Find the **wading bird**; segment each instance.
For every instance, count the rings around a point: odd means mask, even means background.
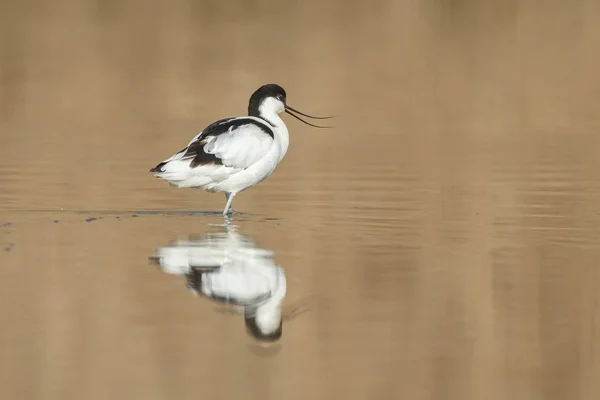
[[[288,129],[278,114],[285,112],[308,125],[320,128],[329,127],[315,125],[300,118],[297,114],[314,119],[325,119],[333,117],[314,117],[296,110],[286,104],[286,92],[281,86],[274,84],[261,85],[250,97],[247,116],[227,118],[212,123],[190,141],[186,147],[150,170],[157,177],[178,188],[197,188],[212,192],[225,192],[226,202],[223,215],[233,212],[231,205],[236,194],[253,186],[266,179],[274,170],[288,151],[289,139]]]

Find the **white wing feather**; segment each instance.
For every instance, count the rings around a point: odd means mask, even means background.
[[[267,134],[259,127],[253,124],[247,124],[217,136],[208,136],[204,149],[205,153],[213,154],[221,160],[224,166],[240,169],[244,169],[255,163],[263,157],[269,150],[273,143],[273,138]]]
[[[247,168],[258,161],[267,154],[274,142],[274,138],[259,127],[265,123],[258,118],[250,117],[243,117],[224,120],[221,125],[238,119],[255,120],[257,124],[249,122],[248,124],[230,128],[227,132],[202,137],[204,131],[199,133],[192,138],[185,149],[175,154],[163,162],[162,171],[155,174],[158,177],[164,179],[174,186],[183,187],[204,187],[209,188],[228,178],[232,174]],[[221,160],[222,165],[214,164],[200,165],[193,168],[190,165],[194,157],[186,153],[187,149],[199,139],[206,143],[197,150],[216,156]]]

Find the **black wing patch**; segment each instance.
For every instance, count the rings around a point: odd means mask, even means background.
[[[162,172],[162,167],[167,163],[165,162],[161,162],[156,166],[149,170],[149,172]]]
[[[231,297],[220,296],[215,294],[206,295],[201,291],[203,276],[208,273],[214,273],[220,269],[219,265],[214,267],[192,267],[190,271],[186,276],[187,284],[188,288],[195,292],[211,299],[219,303],[240,306],[246,306],[260,303],[270,298],[272,293],[265,293],[254,298],[248,301],[244,301]]]
[[[162,172],[162,167],[168,163],[168,161],[163,161],[153,168],[148,171],[151,172]],[[183,149],[176,153],[176,155],[184,152],[188,149],[187,147]]]
[[[234,117],[220,120],[213,123],[206,127],[198,138],[187,147],[176,153],[177,154],[184,153],[182,159],[191,159],[190,167],[193,168],[202,165],[207,165],[211,164],[218,165],[222,165],[222,160],[215,155],[203,151],[209,136],[218,136],[222,134],[227,133],[230,129],[234,130],[242,126],[252,124],[258,127],[264,132],[272,138],[274,138],[274,132],[267,120],[262,123],[252,118]],[[162,172],[162,167],[169,161],[163,161],[149,171],[152,172]]]
[[[258,127],[274,139],[274,132],[266,121],[263,125],[254,119],[248,118],[228,118],[216,122],[206,127],[196,141],[189,145],[183,158],[193,158],[190,165],[191,169],[197,166],[211,164],[222,165],[222,160],[213,154],[205,153],[203,148],[207,141],[206,141],[209,136],[217,136],[226,133],[230,130],[234,130],[242,126],[252,124]]]
[[[202,277],[206,272],[212,271],[219,270],[221,266],[217,265],[213,267],[192,267],[186,277],[187,284],[188,288],[197,293],[201,293],[202,281]]]

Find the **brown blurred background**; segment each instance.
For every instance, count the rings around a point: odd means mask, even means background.
[[[600,2],[592,0],[476,0],[130,1],[0,1],[0,399],[343,399],[572,400],[600,398],[600,291],[599,252]],[[148,266],[147,257],[176,237],[204,233],[219,217],[172,212],[179,210],[222,210],[225,196],[169,187],[146,171],[184,146],[199,131],[218,118],[245,114],[249,95],[263,83],[278,83],[287,90],[289,104],[308,113],[338,115],[335,130],[316,130],[287,118],[292,140],[287,156],[269,179],[235,198],[234,208],[245,213],[233,222],[261,247],[271,249],[288,276],[287,302],[312,297],[311,311],[286,324],[278,350],[268,358],[253,347],[240,318],[215,312],[215,306],[188,294],[183,280]]]

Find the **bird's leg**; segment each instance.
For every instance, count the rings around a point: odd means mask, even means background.
[[[232,210],[230,210],[233,199],[235,195],[235,193],[230,193],[226,192],[225,194],[227,200],[225,208],[223,212],[223,216],[225,216],[229,213],[234,211]]]
[[[225,222],[224,225],[224,230],[226,234],[229,234],[231,229],[231,216],[229,215],[227,215],[223,217]]]

